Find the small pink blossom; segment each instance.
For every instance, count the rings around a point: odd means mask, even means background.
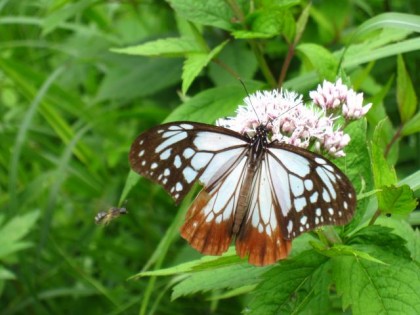
[[[347,87],[340,79],[333,83],[325,81],[316,90],[309,93],[313,104],[304,104],[302,95],[285,90],[259,91],[245,98],[245,104],[238,107],[236,116],[218,120],[216,124],[252,137],[255,133],[255,129],[261,125],[265,125],[270,132],[269,140],[305,148],[313,147],[317,151],[337,157],[345,156],[344,149],[350,141],[350,136],[343,131],[341,127],[335,126],[341,111],[346,120],[361,118],[370,109],[371,103],[363,107],[363,93],[358,94]]]
[[[343,106],[342,111],[344,117],[349,120],[355,119],[359,119],[365,115],[369,110],[372,106],[372,103],[366,104],[368,105],[363,106],[363,93],[357,93],[352,90],[347,94],[346,101]]]

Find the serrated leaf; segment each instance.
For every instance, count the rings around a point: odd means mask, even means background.
[[[175,57],[184,56],[187,54],[197,52],[203,52],[198,45],[194,39],[188,38],[167,38],[163,39],[159,39],[155,41],[147,42],[143,44],[124,48],[114,48],[110,50],[117,53],[133,55],[150,56],[158,56]]]
[[[406,69],[403,58],[398,54],[397,63],[397,103],[400,116],[401,120],[403,124],[413,117],[416,111],[417,103],[417,99],[411,79]]]
[[[230,289],[240,288],[246,286],[258,284],[261,279],[262,274],[271,268],[271,266],[263,267],[256,267],[245,263],[230,266],[210,269],[203,271],[193,273],[187,278],[173,287],[172,300],[176,299],[180,297],[200,292],[206,292],[211,290]]]
[[[413,194],[413,192],[408,185],[398,186],[400,187],[392,186],[388,186],[382,187],[382,191],[378,193],[379,209],[383,212],[392,214],[407,215],[415,209],[417,205],[417,201]]]
[[[295,22],[292,14],[289,9],[284,8],[280,7],[272,7],[255,12],[254,15],[251,27],[251,32],[258,34],[265,34],[267,38],[277,36],[282,34],[291,41],[291,39],[294,35],[295,31]]]
[[[199,74],[208,64],[224,47],[228,43],[228,39],[213,49],[210,53],[203,53],[189,54],[186,59],[184,63],[182,77],[182,93],[185,94],[193,81]]]
[[[382,265],[360,259],[357,257],[345,256],[332,258],[333,266],[333,278],[335,282],[338,294],[342,295],[343,309],[347,309],[351,305],[352,314],[356,315],[375,314],[420,314],[420,269],[418,265],[413,262],[380,250],[379,248],[370,247],[374,253],[373,255],[389,264],[387,265]]]
[[[384,149],[380,146],[383,126],[384,126],[385,120],[382,120],[376,127],[374,132],[373,139],[371,143],[371,158],[372,168],[374,179],[375,187],[379,189],[385,186],[393,185],[397,182],[397,178],[396,173],[394,168],[388,164],[384,156]]]
[[[402,131],[402,135],[406,136],[409,135],[419,132],[420,132],[420,112],[417,113],[417,114],[408,121],[407,122],[403,127]]]
[[[174,10],[181,16],[190,21],[204,25],[208,25],[228,30],[232,30],[234,25],[230,22],[235,18],[234,14],[229,6],[227,1],[221,0],[214,0],[210,1],[204,0],[167,0]]]
[[[247,309],[247,314],[263,314],[267,315],[274,314],[288,314],[292,313],[290,309],[291,305],[296,308],[295,301],[302,302],[305,298],[309,298],[311,294],[310,286],[312,277],[317,274],[317,270],[322,269],[324,264],[328,262],[328,258],[313,251],[309,250],[301,253],[293,258],[282,261],[276,266],[263,275],[263,279],[255,291],[254,295]]]
[[[319,45],[310,43],[305,43],[297,46],[296,50],[300,53],[302,57],[308,61],[319,75],[320,79],[322,80],[326,79],[332,81],[335,79],[338,66],[338,61],[331,52],[330,52],[325,48]]]

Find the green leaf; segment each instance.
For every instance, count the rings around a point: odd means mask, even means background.
[[[407,241],[396,231],[394,227],[389,227],[375,224],[367,226],[359,230],[354,234],[347,240],[347,244],[352,245],[357,244],[364,245],[368,244],[377,246],[383,250],[393,254],[400,257],[410,258],[410,253],[406,247]]]
[[[338,62],[332,53],[323,47],[319,45],[310,43],[305,43],[297,46],[296,50],[300,53],[304,60],[308,61],[319,75],[320,79],[326,79],[332,81],[335,79],[338,66]]]
[[[367,253],[356,249],[351,246],[347,245],[339,244],[334,244],[334,246],[330,247],[323,246],[323,244],[318,242],[311,242],[314,247],[319,253],[328,257],[347,256],[345,255],[359,257],[366,260],[377,263],[382,264],[386,264],[380,260],[373,257]]]
[[[228,43],[228,39],[213,49],[210,53],[201,53],[189,54],[186,59],[184,63],[182,77],[182,93],[185,94],[193,81],[199,74],[208,64],[224,47]]]
[[[403,185],[407,185],[414,191],[416,191],[420,189],[420,170],[401,180],[398,184],[399,186]]]
[[[2,266],[0,266],[0,280],[11,280],[16,279],[16,275],[11,271],[7,269]]]
[[[397,101],[400,117],[403,124],[410,120],[413,116],[416,111],[417,99],[411,79],[406,69],[403,58],[398,54],[397,63]]]
[[[393,214],[403,215],[407,215],[415,209],[417,205],[417,201],[413,194],[413,192],[408,185],[404,185],[399,187],[393,186],[384,186],[378,196],[379,208],[381,212]]]
[[[306,28],[309,16],[310,11],[311,12],[312,5],[311,1],[304,9],[300,15],[297,22],[296,23],[296,29],[294,41],[295,45],[299,41],[302,36],[305,29]]]
[[[159,56],[174,57],[185,56],[186,54],[193,53],[203,52],[196,42],[196,41],[190,38],[167,38],[149,42],[139,45],[123,48],[115,48],[110,50],[117,53],[133,55],[150,56]]]
[[[380,146],[382,134],[382,130],[386,120],[382,120],[376,127],[374,132],[373,139],[371,143],[371,157],[372,169],[374,178],[375,188],[381,189],[384,186],[394,185],[397,181],[396,173],[394,168],[388,164],[384,156],[384,150],[382,146]]]
[[[193,121],[208,123],[213,123],[218,119],[233,114],[240,104],[243,104],[243,100],[246,96],[246,93],[240,83],[221,87],[211,88],[199,93],[175,109],[165,120],[166,122],[182,120]],[[264,84],[253,81],[245,81],[245,84],[250,93],[260,88]]]
[[[248,314],[263,314],[267,315],[274,314],[291,314],[290,306],[295,309],[294,301],[303,301],[307,298],[310,298],[313,284],[312,279],[314,276],[319,275],[318,270],[323,268],[324,264],[328,262],[328,258],[319,254],[313,250],[309,250],[301,253],[293,258],[282,261],[276,266],[264,274],[262,283],[256,289],[253,297],[248,307]]]
[[[176,299],[182,296],[190,295],[199,292],[206,292],[211,290],[232,289],[241,288],[245,286],[255,285],[261,281],[262,274],[271,268],[271,266],[265,267],[256,267],[245,263],[225,267],[213,268],[203,271],[193,273],[189,277],[182,281],[173,288],[172,300]]]
[[[32,243],[19,241],[24,237],[30,232],[33,226],[37,220],[39,216],[39,211],[34,211],[23,215],[14,217],[0,228],[0,258],[11,254],[15,252],[29,247]]]
[[[227,1],[221,0],[214,0],[210,1],[204,0],[167,0],[174,10],[181,16],[190,21],[204,25],[208,25],[227,30],[232,30],[233,26],[231,22],[235,18],[234,14],[229,6]]]
[[[409,135],[419,132],[420,132],[420,113],[419,111],[416,115],[406,122],[406,123],[403,127],[402,131],[402,135],[406,136]]]
[[[264,38],[274,37],[282,34],[291,41],[294,35],[295,31],[295,22],[292,14],[289,9],[284,8],[275,6],[271,6],[271,7],[258,11],[254,13],[253,19],[251,27],[251,32],[258,34],[265,34]]]
[[[343,309],[347,309],[351,305],[351,310],[353,315],[378,314],[420,314],[420,308],[420,270],[419,266],[411,261],[391,254],[371,246],[372,254],[389,264],[387,265],[382,265],[357,258],[359,257],[345,256],[332,258],[333,266],[333,278],[335,282],[338,294],[342,295]]]
[[[359,37],[374,30],[385,28],[396,28],[403,29],[420,33],[420,17],[417,15],[408,14],[400,13],[384,13],[376,16],[368,20],[359,26],[355,34]]]

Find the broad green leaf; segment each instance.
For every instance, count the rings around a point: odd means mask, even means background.
[[[374,226],[380,225],[381,228],[387,228],[388,230],[392,230],[392,233],[388,233],[393,235],[395,241],[394,241],[385,235],[380,235],[377,233],[372,233],[371,238],[372,241],[377,241],[379,237],[379,239],[383,239],[382,244],[376,243],[382,248],[393,252],[397,255],[401,257],[410,257],[414,260],[420,263],[420,230],[417,228],[413,229],[413,228],[409,223],[404,220],[397,219],[390,217],[382,216],[377,219]],[[403,239],[405,243],[401,242],[401,240],[396,240],[395,236],[398,236],[399,239]]]
[[[255,56],[244,41],[230,41],[217,57],[217,58],[231,69],[228,70],[219,64],[213,63],[209,63],[209,76],[216,86],[220,86],[236,84],[238,83],[238,79],[236,75],[240,77],[243,80],[250,80],[255,74],[258,69],[258,65]],[[232,74],[230,70],[234,71],[235,75]]]
[[[199,292],[206,292],[211,290],[230,289],[240,288],[251,285],[255,285],[261,281],[262,274],[271,268],[271,266],[263,267],[256,267],[243,262],[242,264],[238,264],[224,267],[214,268],[194,273],[178,284],[174,286],[173,290],[172,299],[176,299],[182,296],[189,295]]]
[[[301,307],[295,305],[295,301],[303,301],[307,298],[311,298],[311,292],[313,283],[312,278],[316,275],[323,276],[316,272],[324,267],[322,266],[328,262],[328,258],[312,250],[301,253],[293,258],[282,261],[277,265],[263,275],[263,279],[260,284],[256,289],[253,297],[247,308],[247,314],[263,314],[267,315],[274,314],[291,314],[293,310],[289,307]]]
[[[394,168],[388,164],[384,156],[384,148],[379,144],[381,143],[382,131],[385,121],[386,120],[382,120],[376,127],[374,132],[373,139],[371,143],[371,158],[372,168],[374,179],[375,187],[379,189],[384,186],[394,185],[397,181],[396,173]]]
[[[386,213],[402,215],[406,215],[413,211],[416,208],[417,204],[416,198],[414,197],[413,192],[408,185],[404,185],[399,187],[393,186],[384,186],[379,194],[378,200],[379,202],[379,208],[382,212]]]
[[[405,238],[400,235],[402,234],[397,232],[393,227],[383,226],[377,221],[379,223],[374,225],[369,225],[359,230],[350,237],[346,242],[347,244],[352,245],[356,244],[365,245],[375,245],[383,250],[393,254],[400,257],[404,257],[409,258],[410,254],[406,246],[407,242]],[[389,221],[397,221],[392,219],[386,218]],[[383,220],[379,221],[382,222]],[[397,222],[401,223],[400,221]]]
[[[407,123],[403,126],[402,133],[405,136],[420,132],[420,113],[419,111],[416,115],[406,122]]]
[[[267,36],[265,38],[283,35],[291,41],[294,35],[295,31],[295,22],[292,14],[289,9],[281,7],[271,6],[266,9],[260,10],[254,13],[252,19],[251,32],[258,34],[264,34]]]
[[[182,61],[178,59],[167,59],[139,57],[118,56],[115,61],[115,67],[112,72],[106,75],[100,86],[95,101],[130,99],[152,95],[179,82],[181,77]]]
[[[406,69],[403,58],[398,54],[397,63],[397,103],[401,120],[403,124],[410,120],[416,112],[417,103],[417,99],[411,79]]]
[[[342,295],[342,301],[344,310],[351,306],[351,310],[353,315],[378,314],[416,314],[420,313],[420,276],[420,269],[418,265],[412,261],[391,254],[371,245],[372,252],[370,254],[389,264],[385,265],[378,264],[356,257],[348,256],[336,257],[332,258],[333,266],[333,278],[335,282],[338,294]]]
[[[184,63],[182,77],[182,93],[185,94],[193,81],[208,64],[211,60],[217,56],[217,55],[224,47],[228,43],[228,39],[213,49],[210,53],[200,53],[188,54],[186,59]]]
[[[305,43],[297,46],[296,50],[300,53],[304,60],[307,60],[319,75],[320,79],[326,79],[332,81],[335,79],[338,65],[338,61],[336,59],[333,54],[323,47],[319,45],[310,43]]]
[[[229,30],[233,29],[232,21],[235,17],[234,13],[226,0],[214,0],[210,1],[204,0],[167,0],[171,6],[179,15],[192,22],[224,29]]]
[[[203,122],[206,123],[213,123],[219,118],[234,114],[239,105],[244,103],[243,100],[246,96],[246,93],[238,81],[238,84],[236,84],[208,89],[196,95],[175,109],[165,120],[166,122],[182,120]],[[264,84],[253,81],[244,81],[250,94],[251,93],[261,87]]]
[[[155,41],[147,42],[143,44],[124,48],[115,48],[110,50],[117,53],[133,55],[150,56],[157,56],[174,57],[185,56],[186,54],[203,52],[196,42],[196,41],[190,38],[167,38],[163,39],[159,39]]]
[[[4,225],[0,227],[0,258],[4,257],[13,253],[20,250],[25,249],[33,245],[29,242],[20,241],[22,238],[30,232],[33,227],[39,216],[39,211],[34,211],[24,215],[16,216]]]

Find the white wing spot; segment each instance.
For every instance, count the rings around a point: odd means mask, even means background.
[[[307,216],[302,216],[300,220],[301,225],[305,225],[307,221]]]
[[[177,131],[181,130],[180,126],[176,125],[173,125],[169,127],[168,130],[177,130]]]
[[[316,203],[318,199],[319,195],[317,191],[315,191],[310,197],[310,202],[312,203]]]
[[[218,224],[220,224],[222,221],[222,215],[218,215],[216,218],[215,222]]]
[[[289,233],[289,235],[292,231],[293,227],[293,221],[289,220],[291,221],[288,222],[287,229]]]
[[[343,204],[344,209],[348,210],[346,209],[348,209],[348,204],[345,200]]]
[[[171,137],[179,133],[179,131],[168,131],[162,134],[162,138],[166,138]]]
[[[142,166],[145,166],[146,165],[146,161],[144,159],[141,163]]]
[[[292,192],[295,197],[302,195],[304,191],[304,188],[302,180],[300,178],[293,175],[290,175],[290,185]]]
[[[170,169],[168,168],[166,168],[163,173],[164,176],[169,176],[170,174]]]
[[[311,191],[312,190],[314,186],[313,185],[313,181],[309,179],[306,179],[304,182],[305,188],[309,191]]]
[[[182,127],[184,129],[190,130],[194,128],[194,126],[190,124],[181,124],[180,127]]]
[[[299,212],[303,210],[303,209],[306,205],[306,199],[303,197],[298,198],[294,199],[294,205],[297,212]]]
[[[338,211],[338,215],[341,217],[343,213],[341,212],[343,211]]]
[[[318,217],[315,217],[315,223],[317,226],[320,222]]]
[[[316,157],[315,160],[315,162],[321,165],[328,163],[325,161],[327,160],[317,157]]]
[[[175,135],[167,139],[158,146],[156,147],[155,152],[158,153],[168,147],[188,137],[187,132],[180,132]]]
[[[140,141],[139,144],[140,146],[143,145],[144,141],[144,139]]]
[[[324,168],[333,173],[334,173],[334,169],[331,165],[327,164],[323,166]]]
[[[289,172],[292,172],[299,176],[303,178],[303,177],[307,176],[310,172],[310,168],[309,161],[305,158],[304,157],[291,152],[285,151],[281,152],[283,153],[277,155],[278,158],[280,158],[284,166],[289,169]],[[293,166],[293,168],[290,167]]]
[[[138,155],[140,157],[144,155],[145,151],[146,150],[141,150]]]
[[[322,213],[322,212],[320,208],[317,208],[315,212],[316,212],[316,216],[320,217]]]
[[[167,184],[168,180],[169,179],[165,178],[162,180],[162,184],[165,185]]]
[[[174,198],[177,199],[179,198],[179,193],[178,193],[174,195]]]
[[[352,198],[352,193],[349,193],[348,196],[350,198]]]
[[[183,186],[179,181],[176,185],[176,191],[182,191],[183,187]]]
[[[191,161],[191,165],[192,165],[194,169],[198,170],[201,169],[207,165],[213,156],[213,154],[211,153],[201,152],[197,152],[199,153],[195,154]]]
[[[194,150],[190,148],[186,148],[183,152],[183,156],[187,159],[191,157],[195,152]]]
[[[171,148],[170,148],[166,150],[160,155],[160,159],[165,160],[169,158],[172,150]]]
[[[170,193],[173,193],[175,191],[175,187],[173,187],[170,189]]]
[[[322,195],[324,201],[328,203],[329,201],[330,203],[331,199],[330,195],[326,189],[324,187]]]
[[[302,226],[300,226],[299,231],[302,232],[304,231],[304,227]]]
[[[152,168],[150,169],[154,169],[158,167],[158,164],[155,162],[153,162],[150,167]]]
[[[334,212],[333,208],[328,208],[328,211],[331,216],[332,214],[333,216]]]
[[[198,173],[193,169],[191,167],[187,166],[183,171],[183,175],[187,183],[191,183],[196,177]]]
[[[174,164],[176,168],[180,168],[182,164],[179,155],[176,155],[174,160]]]

